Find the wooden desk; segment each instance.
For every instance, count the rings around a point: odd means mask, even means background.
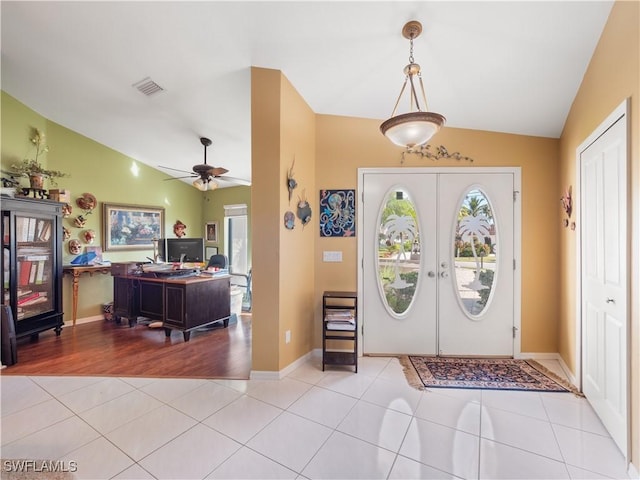
[[[185,342],[190,339],[190,331],[222,320],[226,329],[230,315],[230,275],[212,277],[204,275],[182,278],[152,278],[136,275],[114,276],[114,314],[119,317],[123,316],[128,318],[130,327],[135,324],[137,316],[141,316],[162,321],[166,336],[170,336],[172,329],[182,331]]]
[[[91,276],[95,273],[108,274],[112,273],[110,265],[83,265],[79,266],[71,265],[63,266],[63,274],[68,274],[73,277],[72,284],[73,299],[72,302],[72,318],[73,326],[75,326],[77,317],[77,311],[79,292],[79,280],[82,274],[87,273]]]

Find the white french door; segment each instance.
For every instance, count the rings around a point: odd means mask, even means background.
[[[362,267],[359,277],[361,316],[363,327],[363,354],[482,355],[513,356],[520,313],[514,300],[519,281],[515,276],[516,243],[514,217],[515,190],[519,184],[519,169],[430,168],[426,169],[359,169],[359,185],[362,196],[359,254]]]
[[[623,106],[599,128],[601,134],[584,148],[579,149],[581,181],[580,185],[581,263],[582,386],[584,394],[623,453],[627,456],[628,430],[628,352],[628,289],[627,188],[627,134],[626,107]]]
[[[436,325],[437,279],[435,275],[437,256],[435,232],[437,228],[436,215],[432,208],[437,202],[437,176],[431,174],[371,173],[364,176],[363,200],[364,210],[364,222],[361,236],[365,243],[364,250],[362,299],[359,303],[359,314],[364,330],[363,352],[369,354],[435,354],[437,350]],[[404,252],[408,262],[397,248],[394,255],[379,259],[379,242],[387,240],[381,239],[380,226],[382,210],[390,195],[398,197],[402,194],[402,201],[411,202],[419,215],[420,256],[411,260],[411,252]],[[419,272],[411,288],[415,288],[415,294],[411,296],[412,306],[407,310],[390,307],[380,281],[381,277],[391,284],[400,282],[401,278],[396,280],[396,264],[402,264],[402,271],[411,274]]]
[[[487,174],[448,174],[439,176],[439,211],[440,227],[437,232],[440,270],[438,297],[439,355],[513,356],[515,327],[514,318],[514,183],[513,174],[507,173]],[[452,236],[464,198],[468,191],[483,192],[491,210],[493,235],[487,232],[492,239],[493,262],[477,265],[473,262],[451,261],[455,254]],[[493,274],[489,296],[485,294],[487,286],[475,280],[483,274]],[[479,291],[473,287],[474,282],[478,282]],[[478,306],[486,298],[484,304]]]

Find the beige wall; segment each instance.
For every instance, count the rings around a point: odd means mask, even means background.
[[[278,371],[280,354],[279,341],[279,331],[280,253],[279,248],[280,224],[280,198],[276,193],[281,185],[280,180],[280,90],[281,74],[277,71],[253,68],[251,92],[252,98],[252,203],[251,229],[253,238],[253,277],[252,310],[253,314],[252,331],[252,371]]]
[[[316,215],[314,167],[315,163],[315,115],[289,82],[279,71],[252,68],[252,193],[253,279],[253,346],[252,369],[256,371],[278,371],[312,350],[314,263],[315,219],[304,227],[297,218],[294,230],[286,230],[283,220],[286,211],[295,211],[299,200],[307,199]],[[287,173],[296,159],[293,169],[298,186],[290,203],[286,186]],[[291,343],[285,343],[285,331],[291,331]]]
[[[558,154],[558,141],[554,139],[450,128],[444,128],[432,141],[433,145],[443,144],[452,152],[459,152],[474,159],[473,163],[450,160],[435,161],[407,155],[404,165],[408,167],[451,166],[477,167],[496,166],[522,167],[522,352],[557,352],[558,306],[558,242],[560,215],[557,174]],[[342,188],[357,188],[357,167],[401,167],[401,149],[390,142],[378,131],[381,121],[322,115],[318,117],[316,180],[317,189]],[[316,301],[315,346],[320,346],[320,300],[323,290],[357,290],[357,238],[321,238],[317,239],[315,293]],[[339,250],[343,252],[343,263],[322,263],[323,250]]]
[[[630,168],[629,172],[630,192],[629,198],[631,226],[630,231],[631,255],[629,263],[631,267],[631,373],[631,421],[632,425],[631,458],[637,469],[640,465],[640,310],[639,304],[640,294],[639,266],[640,262],[639,240],[640,202],[640,109],[639,105],[640,95],[640,2],[618,1],[613,7],[607,23],[567,119],[560,141],[560,176],[561,188],[572,184],[576,193],[576,149],[605,119],[611,112],[627,98],[631,98],[630,127]],[[576,341],[576,259],[576,240],[574,232],[563,229],[560,238],[561,286],[560,309],[560,328],[558,338],[558,350],[565,361],[575,373]]]
[[[280,312],[279,339],[281,356],[279,365],[281,369],[306,354],[313,348],[314,294],[315,241],[318,234],[318,204],[315,173],[316,116],[292,85],[283,76],[282,87],[282,99],[280,173],[277,193],[271,193],[280,197],[280,208],[278,221],[280,232]],[[283,216],[287,210],[296,214],[298,203],[308,201],[312,209],[312,220],[304,226],[297,216],[294,229],[289,230],[284,227]],[[290,203],[286,186],[287,172],[293,167],[294,177],[298,185],[294,191]],[[291,331],[291,343],[285,344],[285,331]]]

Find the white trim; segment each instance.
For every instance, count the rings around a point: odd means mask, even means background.
[[[553,360],[558,362],[560,367],[570,383],[577,387],[577,379],[571,371],[559,353],[543,353],[527,352],[523,352],[513,358],[520,359],[530,359],[538,361],[543,360]]]
[[[516,327],[516,333],[513,343],[514,357],[520,355],[521,349],[521,280],[522,274],[521,237],[522,197],[521,167],[436,167],[378,168],[363,167],[358,169],[357,187],[358,200],[356,232],[357,239],[357,281],[358,305],[364,305],[363,290],[363,276],[362,272],[364,259],[364,240],[361,229],[364,221],[364,210],[363,199],[364,175],[369,174],[418,174],[431,173],[435,174],[458,173],[488,174],[503,173],[509,173],[513,174],[514,189],[517,193],[514,203],[514,217],[513,221],[514,235],[514,258],[516,262],[516,268],[514,272],[514,327]],[[362,356],[363,334],[366,319],[360,317],[358,322],[360,326],[358,334],[358,355]],[[361,315],[361,310],[357,313]]]
[[[576,149],[576,186],[574,196],[575,214],[575,219],[581,219],[581,212],[582,178],[581,174],[582,170],[581,154],[593,143],[618,121],[624,122],[627,142],[627,186],[630,181],[629,166],[630,146],[631,136],[629,131],[630,127],[629,117],[630,113],[630,97],[621,102],[593,131]],[[576,236],[576,314],[575,322],[576,330],[575,345],[576,385],[582,392],[583,376],[582,368],[583,356],[582,347],[583,343],[582,334],[583,329],[582,320],[582,224],[580,220],[575,232]],[[631,295],[631,270],[628,269],[626,278],[627,286],[627,353],[626,404],[627,451],[622,453],[630,466],[631,438],[631,342],[632,338],[631,333],[630,309]],[[627,208],[627,239],[631,230],[631,208]],[[630,259],[631,242],[627,241],[627,259]],[[629,203],[629,190],[626,196]]]
[[[638,470],[633,464],[634,463],[629,462],[628,468],[627,472],[630,479],[638,479],[640,478],[640,474]]]
[[[234,204],[230,205],[223,205],[225,217],[238,216],[242,216],[247,215],[248,209],[246,204]]]
[[[103,315],[97,315],[93,316],[76,319],[76,325],[89,323],[101,320],[101,322],[105,320]],[[64,321],[64,326],[66,327],[67,326],[72,327],[74,322],[70,319]]]
[[[278,371],[257,371],[251,370],[249,377],[250,380],[280,380],[281,378]]]
[[[310,358],[314,355],[314,349],[306,354],[300,357],[280,371],[258,371],[252,370],[249,375],[250,380],[279,380],[285,377],[301,366],[308,362]]]

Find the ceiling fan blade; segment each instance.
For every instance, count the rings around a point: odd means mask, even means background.
[[[223,176],[218,176],[214,177],[214,178],[244,186],[251,186],[251,182],[244,179],[236,178],[237,177],[232,177],[221,175]]]
[[[192,173],[181,169],[177,169],[170,167],[162,166],[160,165],[157,167],[161,168],[176,171],[184,173]]]
[[[174,180],[179,179],[192,178],[196,178],[199,176],[195,175],[187,175],[189,176],[173,177],[164,179],[163,181]]]
[[[227,173],[229,171],[225,168],[221,167],[211,167],[209,171],[210,176],[219,177]]]

